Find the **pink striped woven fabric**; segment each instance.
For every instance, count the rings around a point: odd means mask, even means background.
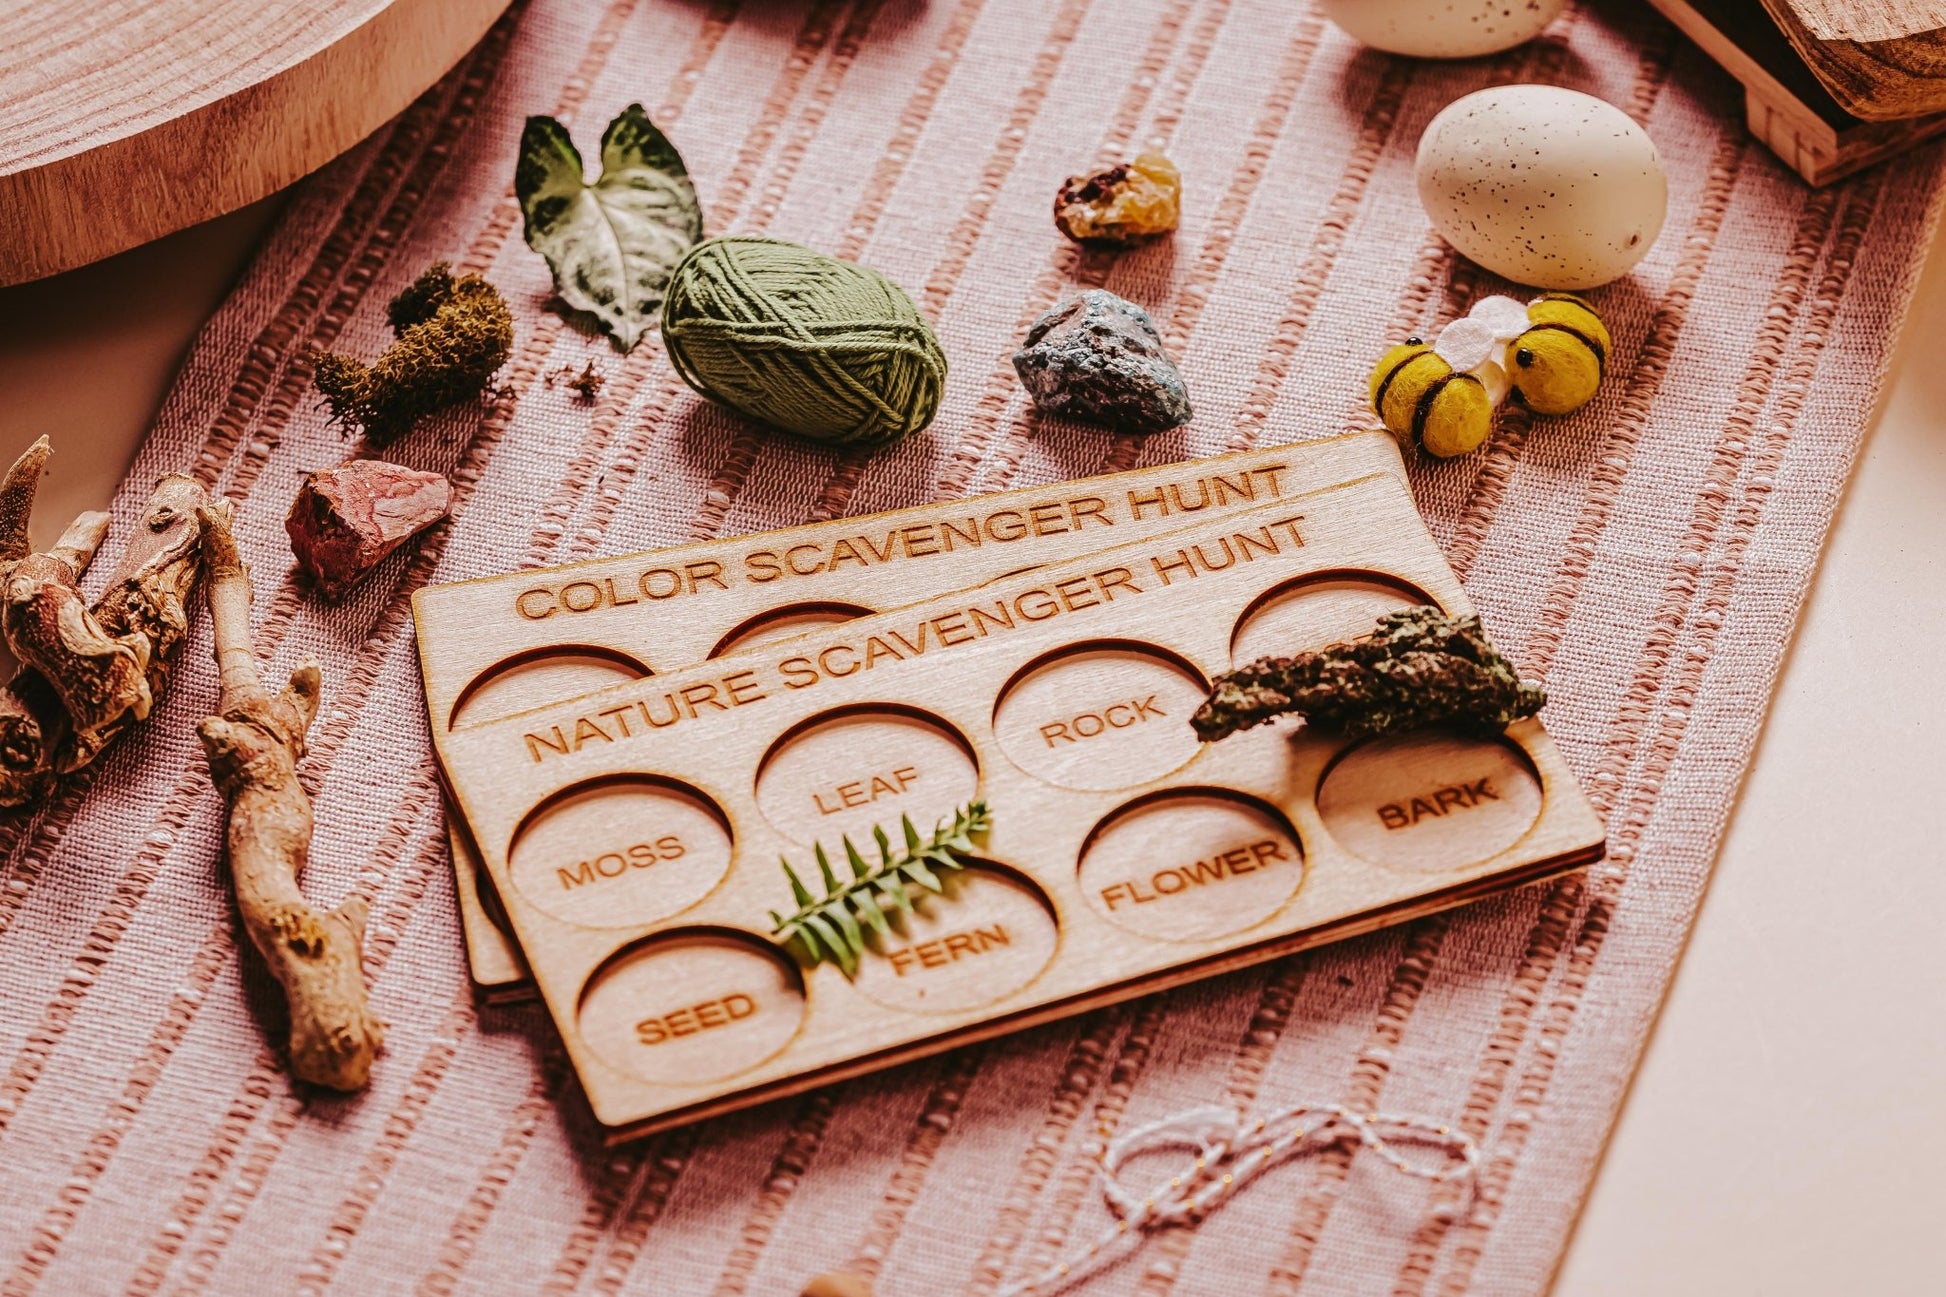
[[[293,1092],[278,1062],[276,990],[240,942],[217,868],[219,816],[192,730],[216,692],[200,621],[167,704],[141,735],[34,817],[0,824],[0,1265],[4,1293],[424,1291],[791,1295],[811,1273],[842,1266],[876,1275],[880,1294],[991,1293],[1103,1228],[1088,1158],[1099,1139],[1187,1105],[1340,1102],[1448,1119],[1484,1146],[1481,1193],[1463,1205],[1345,1146],[1290,1163],[1200,1226],[1158,1238],[1089,1293],[1537,1293],[1547,1283],[1688,926],[1934,221],[1942,161],[1930,149],[1828,190],[1809,192],[1744,135],[1738,90],[1640,5],[1571,13],[1529,48],[1443,67],[1362,52],[1302,4],[1249,0],[560,0],[517,7],[453,74],[376,137],[302,187],[239,290],[208,325],[114,512],[124,530],[156,472],[187,465],[242,506],[241,543],[257,574],[258,649],[277,672],[317,655],[328,685],[307,768],[318,806],[309,892],[373,902],[366,968],[392,1034],[369,1093],[348,1099]],[[412,645],[408,597],[425,583],[1331,432],[1365,421],[1363,375],[1379,348],[1500,288],[1433,240],[1412,191],[1411,154],[1424,122],[1462,92],[1516,79],[1561,82],[1615,101],[1648,125],[1671,170],[1669,226],[1633,278],[1595,293],[1617,343],[1603,396],[1570,420],[1507,419],[1483,455],[1413,470],[1419,501],[1502,645],[1552,692],[1546,720],[1610,825],[1610,861],[1595,873],[605,1152],[540,1011],[476,1008],[464,974]],[[765,231],[865,260],[907,285],[938,324],[953,366],[942,416],[926,436],[867,461],[773,438],[697,401],[650,341],[625,361],[549,312],[547,268],[522,245],[507,184],[523,115],[553,111],[585,142],[628,101],[642,100],[688,156],[715,231]],[[379,349],[387,297],[436,258],[487,271],[515,306],[517,350],[493,406],[435,420],[390,453],[453,476],[456,519],[333,610],[298,597],[280,522],[301,474],[349,451],[307,386],[310,348]],[[1031,417],[1006,358],[1028,320],[1077,283],[1104,284],[1149,306],[1189,375],[1199,414],[1190,427],[1136,442]],[[1172,241],[1113,258],[1078,254],[1053,233],[1047,206],[1063,175],[1162,142],[1187,174],[1184,227]],[[609,381],[591,409],[545,376],[593,359]]]

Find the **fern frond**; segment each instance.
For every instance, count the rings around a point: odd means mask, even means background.
[[[879,859],[872,863],[847,836],[840,840],[851,877],[842,879],[823,844],[814,844],[813,853],[826,894],[815,898],[785,858],[781,863],[799,908],[788,917],[772,910],[773,932],[786,945],[795,939],[811,963],[836,962],[848,979],[856,976],[859,958],[866,948],[866,928],[884,939],[890,937],[889,906],[907,914],[914,912],[908,882],[942,896],[945,889],[936,871],[958,871],[991,826],[991,815],[983,800],[962,805],[949,819],[942,819],[928,836],[922,836],[908,816],[901,816],[902,846],[896,846],[882,827],[875,826],[872,835]]]

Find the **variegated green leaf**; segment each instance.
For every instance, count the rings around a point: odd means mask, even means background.
[[[586,182],[582,158],[564,126],[549,116],[529,117],[522,138],[514,186],[524,217],[526,242],[549,261],[557,293],[570,307],[590,313],[625,353],[657,322],[673,269],[702,237],[702,209],[679,153],[636,103],[611,122],[601,141],[601,175],[592,185]]]

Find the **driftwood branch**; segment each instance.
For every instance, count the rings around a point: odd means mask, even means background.
[[[107,514],[88,512],[75,520],[52,552],[34,554],[28,530],[37,487],[52,449],[44,436],[26,450],[0,480],[0,629],[21,667],[0,694],[0,804],[17,805],[40,797],[53,773],[54,750],[67,731],[67,717],[61,698],[35,665],[66,637],[84,633],[84,624],[90,619],[78,582],[106,533]]]
[[[119,641],[142,646],[141,685],[132,685],[103,709],[105,714],[83,727],[77,712],[74,740],[64,752],[58,768],[64,773],[88,764],[105,745],[148,712],[166,691],[173,655],[188,634],[188,607],[203,569],[202,515],[209,498],[193,478],[173,473],[160,477],[126,550],[92,610],[104,634]]]
[[[120,734],[150,714],[167,684],[169,659],[187,633],[186,603],[200,574],[202,487],[174,473],[161,479],[102,597],[90,607],[78,585],[104,539],[109,521],[104,513],[85,513],[73,521],[50,551],[32,552],[27,525],[50,450],[44,436],[25,452],[0,480],[0,631],[21,667],[0,693],[0,807],[38,801],[55,777],[86,767]]]
[[[360,957],[368,906],[356,898],[327,913],[310,907],[297,884],[307,859],[313,821],[310,801],[295,773],[318,704],[321,675],[314,661],[298,666],[283,689],[272,695],[260,680],[250,635],[251,586],[231,533],[227,502],[203,510],[203,541],[220,688],[219,713],[198,727],[213,779],[228,806],[227,849],[237,904],[244,926],[286,994],[291,1018],[290,1069],[299,1079],[340,1090],[362,1089],[383,1040],[383,1024],[369,1010]]]

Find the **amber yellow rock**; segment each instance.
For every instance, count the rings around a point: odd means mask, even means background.
[[[1175,231],[1180,219],[1181,177],[1178,168],[1163,153],[1145,152],[1130,162],[1087,175],[1069,177],[1056,197],[1054,215],[1058,229],[1076,242],[1116,245],[1131,244]]]

